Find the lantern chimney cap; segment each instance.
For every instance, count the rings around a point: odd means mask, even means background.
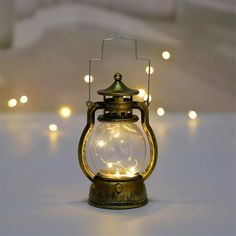
[[[119,73],[116,73],[114,76],[115,81],[121,81],[122,77],[123,76]]]
[[[131,89],[126,86],[121,80],[122,79],[122,75],[120,73],[116,73],[114,76],[115,81],[113,83],[110,87],[107,88],[102,90],[97,90],[98,94],[106,96],[132,96],[137,94],[140,92],[137,90]]]

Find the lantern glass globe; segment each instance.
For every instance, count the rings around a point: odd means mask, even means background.
[[[142,132],[137,125],[133,123],[121,122],[116,122],[108,123],[104,122],[99,125],[94,132],[89,144],[90,156],[95,170],[99,174],[107,178],[114,179],[127,178],[131,178],[137,175],[142,170],[146,157],[146,142]]]

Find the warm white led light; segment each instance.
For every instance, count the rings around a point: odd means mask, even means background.
[[[197,118],[197,113],[194,111],[192,110],[188,112],[188,114],[189,118],[193,120]]]
[[[147,101],[148,97],[147,93],[144,97],[144,101]],[[149,94],[149,102],[153,101],[152,100],[151,94]]]
[[[136,171],[135,167],[131,167],[127,170],[126,174],[127,176],[132,177],[135,175]]]
[[[115,132],[113,136],[116,138],[118,138],[120,136],[119,132],[116,132],[116,134]]]
[[[164,116],[165,112],[165,110],[161,107],[160,106],[157,110],[157,115],[160,116]]]
[[[169,51],[163,51],[162,54],[162,58],[166,60],[170,59],[171,55]]]
[[[48,131],[55,132],[59,129],[58,128],[56,124],[50,124],[48,128],[50,130]]]
[[[94,80],[93,76],[92,75],[88,76],[90,75],[85,75],[84,77],[84,81],[87,83],[89,83],[89,79],[90,79],[91,84]],[[89,77],[90,77],[91,78],[89,78]]]
[[[16,106],[17,104],[17,100],[13,98],[14,99],[10,99],[8,102],[8,107],[10,107],[11,108]]]
[[[135,174],[136,170],[135,171],[135,167],[132,167],[128,170],[133,174]]]
[[[116,178],[120,178],[120,174],[119,171],[116,171],[115,176]]]
[[[108,168],[112,168],[113,167],[113,163],[112,162],[108,162],[107,164]]]
[[[152,74],[154,73],[154,69],[151,65],[150,68],[148,65],[145,69],[146,73],[151,75]]]
[[[71,112],[72,113],[70,108],[65,106],[63,107],[61,107],[60,111],[60,115],[65,118],[67,118],[71,116]]]
[[[28,97],[25,95],[24,95],[20,97],[20,102],[24,104],[28,102]]]
[[[101,141],[98,141],[97,145],[101,147],[102,147],[106,144],[105,143],[103,140],[99,140]]]
[[[142,98],[143,97],[144,97],[146,93],[144,89],[138,89],[139,93],[138,96]]]
[[[142,133],[136,125],[132,123],[122,122],[116,122],[106,123],[104,122],[98,126],[93,135],[88,148],[91,156],[95,171],[109,178],[113,178],[131,177],[135,175],[138,171],[142,169],[146,154],[145,138],[144,138]]]

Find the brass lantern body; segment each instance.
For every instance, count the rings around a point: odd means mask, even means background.
[[[149,123],[148,102],[133,101],[133,96],[138,94],[138,90],[134,90],[129,88],[123,83],[121,74],[117,73],[114,76],[115,81],[111,86],[103,90],[98,90],[98,94],[103,95],[103,101],[95,102],[87,102],[87,123],[85,128],[82,133],[79,144],[78,151],[78,159],[83,172],[92,182],[89,195],[89,204],[96,207],[114,209],[124,209],[140,207],[148,203],[148,199],[144,182],[152,172],[156,164],[158,151],[156,139],[153,131]],[[86,157],[86,152],[87,142],[95,124],[95,114],[98,109],[103,109],[103,114],[98,116],[98,121],[103,122],[128,122],[132,123],[138,121],[139,117],[133,114],[133,110],[136,109],[140,111],[141,115],[141,123],[149,144],[150,155],[148,164],[144,171],[132,177],[126,178],[125,176],[118,179],[107,178],[99,173],[94,173],[89,166]]]

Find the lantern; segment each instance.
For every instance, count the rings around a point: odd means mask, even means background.
[[[92,182],[90,189],[88,203],[96,207],[115,209],[124,209],[140,207],[148,203],[148,199],[144,182],[151,174],[155,166],[157,159],[157,145],[155,136],[153,131],[149,124],[149,113],[148,111],[149,101],[135,101],[133,97],[140,92],[137,90],[128,88],[123,81],[122,75],[116,72],[112,85],[105,89],[97,90],[98,94],[103,96],[103,101],[92,102],[90,98],[90,82],[89,85],[89,99],[87,103],[87,124],[83,131],[79,142],[78,153],[78,157],[81,169],[84,173]],[[119,36],[103,40],[102,47],[102,56],[98,59],[90,59],[89,64],[89,76],[91,76],[91,61],[103,60],[103,49],[105,40],[112,40],[118,38],[133,40]],[[134,114],[134,110],[140,111],[142,131],[136,123],[139,121],[139,116]],[[97,118],[95,129],[95,114],[98,109],[103,111]],[[137,43],[135,39],[135,55],[138,60],[137,54]],[[148,76],[148,98],[149,96],[149,87],[150,73]],[[149,59],[140,58],[144,61]],[[90,165],[87,158],[90,158]]]

